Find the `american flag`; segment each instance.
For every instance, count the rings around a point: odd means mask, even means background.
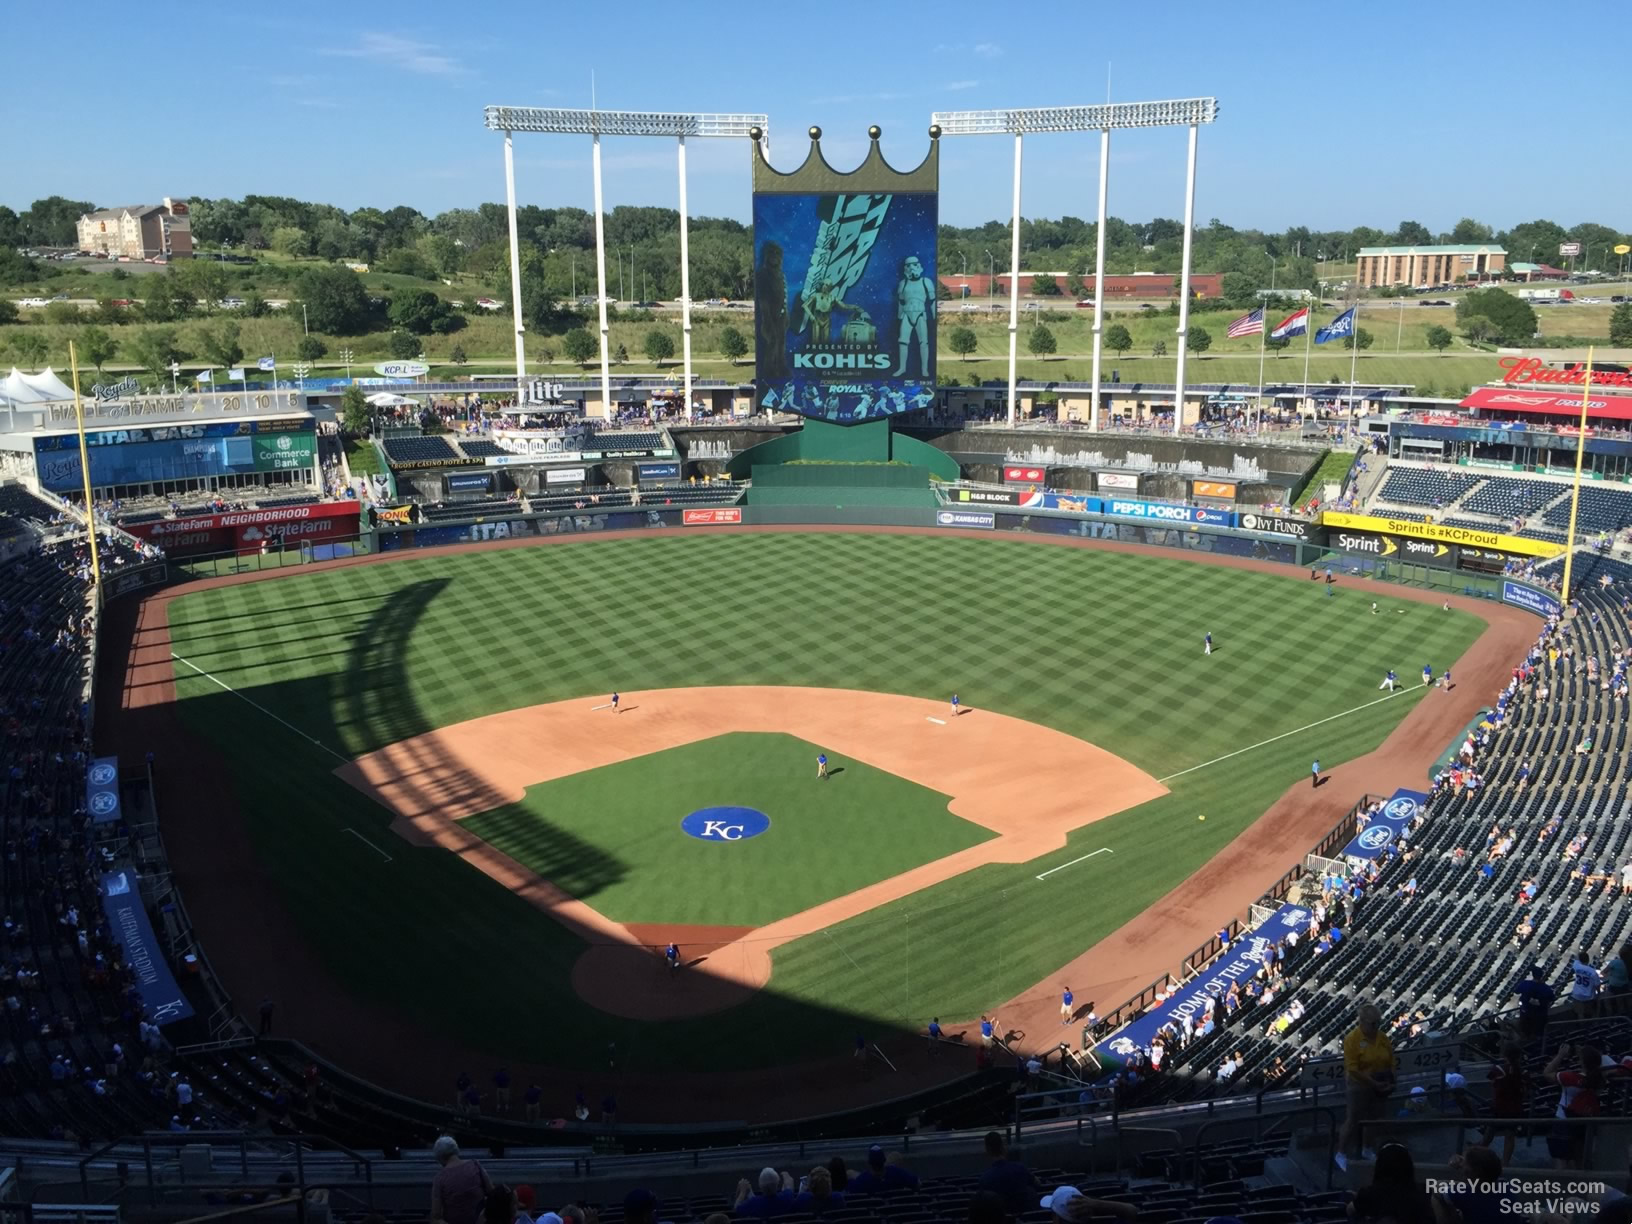
[[[1227,337],[1232,338],[1261,333],[1264,327],[1265,315],[1264,308],[1260,307],[1230,323],[1227,329]]]

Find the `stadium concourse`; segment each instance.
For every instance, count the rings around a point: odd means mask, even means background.
[[[1179,962],[1206,932],[1240,914],[1338,820],[1357,796],[1426,769],[1438,747],[1453,740],[1477,710],[1473,693],[1495,683],[1534,635],[1530,615],[1486,601],[1453,598],[1493,624],[1458,665],[1469,686],[1414,710],[1377,752],[1333,769],[1329,785],[1316,792],[1295,788],[1193,879],[1061,972],[1076,988],[1079,1009],[1096,1000],[1103,1010],[1138,991],[1161,966]],[[270,994],[300,1000],[303,1023],[324,1034],[324,1047],[338,1070],[399,1085],[432,1102],[451,1099],[460,1070],[481,1071],[493,1058],[418,1029],[337,983],[288,916],[272,881],[253,873],[233,874],[232,902],[255,917],[237,955],[239,980],[271,981]],[[956,1082],[976,1069],[975,1017],[965,1017],[964,1044],[947,1059],[929,1060],[920,1041],[885,1049],[899,1072],[862,1078],[849,1058],[755,1072],[642,1076],[622,1072],[597,1076],[591,1107],[605,1084],[626,1102],[639,1101],[642,1121],[678,1121],[703,1116],[768,1120],[796,1110],[807,1115],[838,1111]],[[175,717],[163,597],[146,601],[129,692],[116,732],[121,745],[161,742],[182,748],[193,734]],[[198,801],[197,841],[232,862],[251,861],[241,821],[221,818],[236,807],[230,780],[203,749],[190,755],[189,786]],[[998,1010],[1002,1028],[1030,1034],[1016,1050],[1053,1052],[1062,1034],[1057,983],[1050,980]],[[535,1082],[547,1089],[545,1116],[558,1116],[584,1077],[512,1065],[516,1099]],[[515,1122],[486,1111],[460,1120],[467,1133],[522,1141]],[[215,1075],[225,1084],[251,1073],[240,1054],[223,1054]],[[1137,546],[1053,538],[1047,544],[1163,555]],[[1002,1116],[1012,1075],[1005,1075],[997,1101],[977,1106],[977,1122]],[[1260,562],[1210,556],[1207,562],[1285,575],[1286,569]],[[496,1090],[485,1077],[459,1090],[491,1103]],[[417,1115],[416,1131],[433,1130],[443,1110],[432,1105]],[[1399,597],[1439,604],[1439,595],[1392,588]],[[331,1122],[322,1111],[306,1115],[305,1124],[321,1129]],[[367,1095],[365,1086],[337,1083],[334,1091]],[[537,546],[527,541],[505,541],[489,548]],[[229,974],[222,948],[210,953]]]

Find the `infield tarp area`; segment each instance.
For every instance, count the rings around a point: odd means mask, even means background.
[[[1095,1048],[1093,1053],[1102,1060],[1117,1063],[1149,1045],[1159,1030],[1170,1022],[1177,1024],[1186,1014],[1198,1024],[1208,998],[1221,999],[1233,982],[1249,980],[1259,971],[1272,947],[1294,931],[1302,935],[1307,929],[1312,912],[1301,905],[1283,904],[1274,914],[1249,932],[1238,937],[1201,975]]]

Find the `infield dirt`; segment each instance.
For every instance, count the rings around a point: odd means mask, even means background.
[[[136,765],[155,744],[162,750],[158,786],[172,866],[215,972],[245,1015],[263,995],[280,1000],[279,1031],[298,1037],[348,1071],[428,1100],[441,1100],[460,1069],[487,1065],[492,1055],[411,1023],[359,994],[331,972],[290,916],[276,882],[258,861],[234,791],[230,765],[177,715],[168,620],[169,601],[191,591],[306,572],[300,569],[207,580],[111,605],[98,685],[98,747]],[[1079,999],[1113,1007],[1171,969],[1218,927],[1240,915],[1341,818],[1358,795],[1420,785],[1425,770],[1490,697],[1537,634],[1537,621],[1528,613],[1477,599],[1451,595],[1450,604],[1484,619],[1489,627],[1456,663],[1457,687],[1416,705],[1377,750],[1328,771],[1330,783],[1314,791],[1301,779],[1221,853],[1115,933],[997,1009],[1004,1027],[1028,1033],[1020,1048],[1050,1049],[1059,1041],[1058,988],[1068,980]],[[969,1072],[972,1055],[927,1062],[906,1037],[888,1050],[900,1071],[866,1079],[847,1056],[792,1063],[779,1069],[688,1074],[609,1071],[596,1076],[648,1120],[767,1119],[819,1114],[899,1097]],[[1286,576],[1296,572],[1276,564],[1103,541],[1031,536],[1010,546],[1083,548],[1167,558]],[[317,569],[406,562],[439,554],[520,547],[592,546],[599,536],[520,540],[323,563]],[[800,533],[838,531],[992,539],[991,533],[939,529],[786,527],[709,529],[716,532]],[[555,1100],[569,1101],[583,1074],[549,1066],[511,1066],[517,1082],[539,1081]],[[1389,598],[1438,606],[1444,594],[1390,586]],[[185,787],[166,765],[186,760]],[[967,1026],[945,1023],[952,1035]]]

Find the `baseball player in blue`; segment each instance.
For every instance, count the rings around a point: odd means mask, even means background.
[[[821,753],[818,757],[818,761],[817,780],[824,780],[828,778],[828,759],[825,753]]]
[[[982,1041],[985,1047],[990,1048],[994,1040],[994,1019],[982,1016],[980,1023],[980,1030]]]
[[[1379,689],[1386,689],[1391,692],[1396,691],[1397,675],[1393,669],[1389,669],[1379,687]]]
[[[678,945],[672,942],[667,947],[665,951],[665,958],[671,971],[679,970],[680,964],[680,955]]]
[[[620,713],[619,708],[620,698],[619,693],[615,692],[611,694],[610,703],[615,714]]]
[[[1062,1025],[1070,1024],[1073,1012],[1074,996],[1069,986],[1065,986],[1062,992],[1061,1005]]]
[[[1320,780],[1320,776],[1321,768],[1318,759],[1313,761],[1311,774],[1312,786],[1318,787]]]
[[[929,1053],[932,1058],[936,1056],[943,1036],[942,1029],[936,1016],[930,1022],[927,1029],[927,1034],[929,1041]]]
[[[1209,656],[1212,652],[1212,636],[1209,630],[1204,636],[1204,654]]]
[[[1430,665],[1425,665],[1422,671],[1422,681],[1425,686],[1432,684],[1433,680],[1433,673]]]
[[[955,718],[959,716],[960,712],[960,702],[958,694],[954,693],[951,698],[950,707],[951,705],[951,716]]]

